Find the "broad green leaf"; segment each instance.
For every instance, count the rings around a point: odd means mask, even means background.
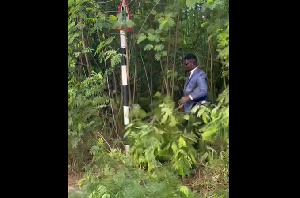
[[[156,97],[160,98],[161,97],[161,93],[160,92],[156,92],[155,94],[155,98]]]
[[[171,147],[173,151],[173,153],[177,153],[178,148],[176,143],[174,141],[171,146]]]
[[[170,121],[169,126],[173,127],[176,126],[177,122],[174,116],[172,115],[170,115]]]
[[[146,32],[149,34],[154,34],[155,32],[155,30],[153,29],[148,29]]]
[[[149,50],[153,49],[154,46],[151,44],[147,44],[144,48],[144,50]]]
[[[151,33],[148,33],[148,40],[152,41],[159,42],[160,38],[160,37],[161,36],[157,35]]]
[[[178,140],[178,144],[179,148],[186,147],[186,141],[180,136]]]
[[[117,21],[117,17],[113,15],[109,15],[109,19],[116,21]]]
[[[105,194],[107,192],[107,188],[105,186],[99,185],[97,191],[98,189],[98,193],[101,194]],[[102,197],[103,197],[103,196],[102,195]]]
[[[102,195],[102,197],[100,198],[110,198],[110,194],[104,193],[106,194]]]
[[[207,116],[207,114],[202,114],[202,118],[204,122],[204,123],[208,123]]]
[[[167,26],[170,27],[174,26],[175,24],[174,19],[172,18],[168,18],[168,21]]]
[[[191,113],[195,113],[200,107],[200,105],[196,105],[191,109]],[[198,114],[199,116],[199,111]]]
[[[182,136],[186,138],[192,140],[190,141],[196,142],[197,140],[197,136],[195,134],[191,133],[183,133]]]
[[[159,61],[161,58],[161,53],[156,53],[155,56],[155,60]]]
[[[155,44],[154,50],[157,51],[162,51],[164,49],[164,45],[160,44],[156,45]]]
[[[194,4],[195,5],[197,0],[186,0],[186,5],[190,10],[193,6],[194,8]]]
[[[203,24],[202,22],[200,26],[203,28],[207,26],[208,26],[208,22],[204,22]]]
[[[206,129],[202,135],[202,139],[205,140],[210,141],[213,139],[211,139],[213,135],[217,132],[218,129],[214,126],[211,127]]]
[[[78,131],[80,132],[82,128],[82,127],[81,123],[78,123]]]
[[[146,117],[146,112],[142,109],[141,108],[139,104],[133,104],[132,106],[131,115],[135,118],[137,118],[142,119]]]
[[[189,197],[189,191],[188,187],[184,186],[180,186],[180,189],[179,187],[180,192],[181,192],[187,197]]]
[[[187,154],[183,149],[179,149],[178,152],[179,153],[183,154],[183,156],[187,156]]]
[[[165,113],[162,118],[161,121],[161,123],[165,123],[167,121],[168,115],[169,114]]]
[[[204,106],[200,106],[200,108],[197,114],[197,117],[201,117],[202,115],[205,111],[205,110]]]
[[[192,154],[189,155],[193,163],[196,164],[197,162],[194,155]]]
[[[138,38],[137,42],[138,44],[147,38],[147,36],[143,33],[141,33]]]
[[[159,25],[159,30],[162,30],[165,26],[162,24]]]
[[[186,114],[182,117],[184,118],[182,119],[189,120],[190,115],[189,114]]]

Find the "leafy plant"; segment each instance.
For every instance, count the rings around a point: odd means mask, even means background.
[[[219,53],[218,57],[222,62],[224,66],[223,71],[223,77],[228,77],[229,75],[229,26],[230,25],[226,24],[227,26],[225,30],[220,29],[219,33],[217,37],[218,41],[218,48],[217,50]]]
[[[105,82],[101,73],[94,73],[91,77],[86,79],[82,82],[77,81],[75,78],[70,79],[68,83],[68,142],[69,160],[73,161],[73,163],[76,161],[80,161],[84,162],[87,156],[86,153],[89,149],[94,143],[93,132],[97,131],[101,128],[99,127],[104,125],[104,119],[100,117],[102,108],[103,109],[108,105],[108,98],[104,91],[105,87]],[[83,167],[81,165],[77,167]]]
[[[151,172],[147,172],[139,168],[132,165],[130,161],[130,156],[125,155],[118,149],[112,148],[109,152],[106,148],[102,139],[99,139],[96,145],[92,147],[91,152],[93,155],[93,160],[90,168],[82,180],[79,181],[79,185],[82,192],[82,195],[69,195],[69,198],[77,196],[93,198],[104,197],[112,197],[127,198],[125,197],[138,198],[142,197],[149,198],[168,198],[177,197],[182,198],[191,197],[196,197],[196,193],[192,191],[181,183],[176,174],[173,173],[168,166],[161,167]]]
[[[184,130],[183,124],[185,121],[183,118],[183,113],[179,112],[174,112],[174,102],[167,96],[163,96],[158,93],[156,94],[157,102],[157,106],[154,110],[152,115],[145,119],[146,113],[137,105],[135,105],[132,111],[132,122],[127,126],[125,136],[133,141],[131,150],[132,162],[137,166],[141,166],[150,171],[158,167],[160,167],[162,162],[171,162],[173,170],[176,170],[178,174],[184,177],[189,174],[189,171],[196,162],[195,158],[196,152],[193,146],[197,140],[197,136],[191,131]]]
[[[218,140],[216,139],[221,139],[228,143],[229,143],[229,87],[227,87],[219,96],[217,102],[218,100],[218,105],[214,108],[211,111],[211,121],[201,128],[202,136],[203,140],[211,142]]]

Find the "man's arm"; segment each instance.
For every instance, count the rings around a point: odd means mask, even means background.
[[[205,73],[201,73],[200,75],[196,77],[196,82],[197,86],[196,87],[190,95],[191,96],[193,100],[197,100],[205,96],[207,96],[207,93],[208,87]]]

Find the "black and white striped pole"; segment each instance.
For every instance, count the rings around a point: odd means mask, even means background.
[[[125,29],[124,25],[120,30],[121,50],[121,73],[122,83],[123,103],[123,108],[124,122],[125,128],[129,123],[129,89],[128,84],[127,57],[126,53],[127,47],[127,42]],[[128,5],[127,0],[120,0],[119,12],[122,16],[121,17],[121,21],[125,23],[131,21],[130,17]],[[130,148],[129,145],[125,145],[125,149],[126,153],[128,153]],[[134,30],[131,28],[128,29],[131,33]],[[123,15],[124,10],[125,12],[125,18]]]
[[[124,124],[125,126],[129,124],[129,89],[127,80],[127,74],[126,49],[126,37],[125,32],[124,30],[120,30],[121,48],[121,71],[122,81],[123,99],[123,104],[124,120]]]
[[[126,36],[124,30],[120,30],[121,48],[121,71],[122,83],[123,101],[123,108],[124,122],[125,128],[129,123],[129,89],[127,79],[127,70],[126,51]],[[130,149],[130,146],[125,144],[125,152],[128,153]]]

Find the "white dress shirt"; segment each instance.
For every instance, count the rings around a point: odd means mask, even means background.
[[[189,79],[190,79],[193,73],[197,68],[196,66],[194,69],[190,71],[190,74]],[[191,95],[190,94],[189,96],[192,101],[193,99]]]

